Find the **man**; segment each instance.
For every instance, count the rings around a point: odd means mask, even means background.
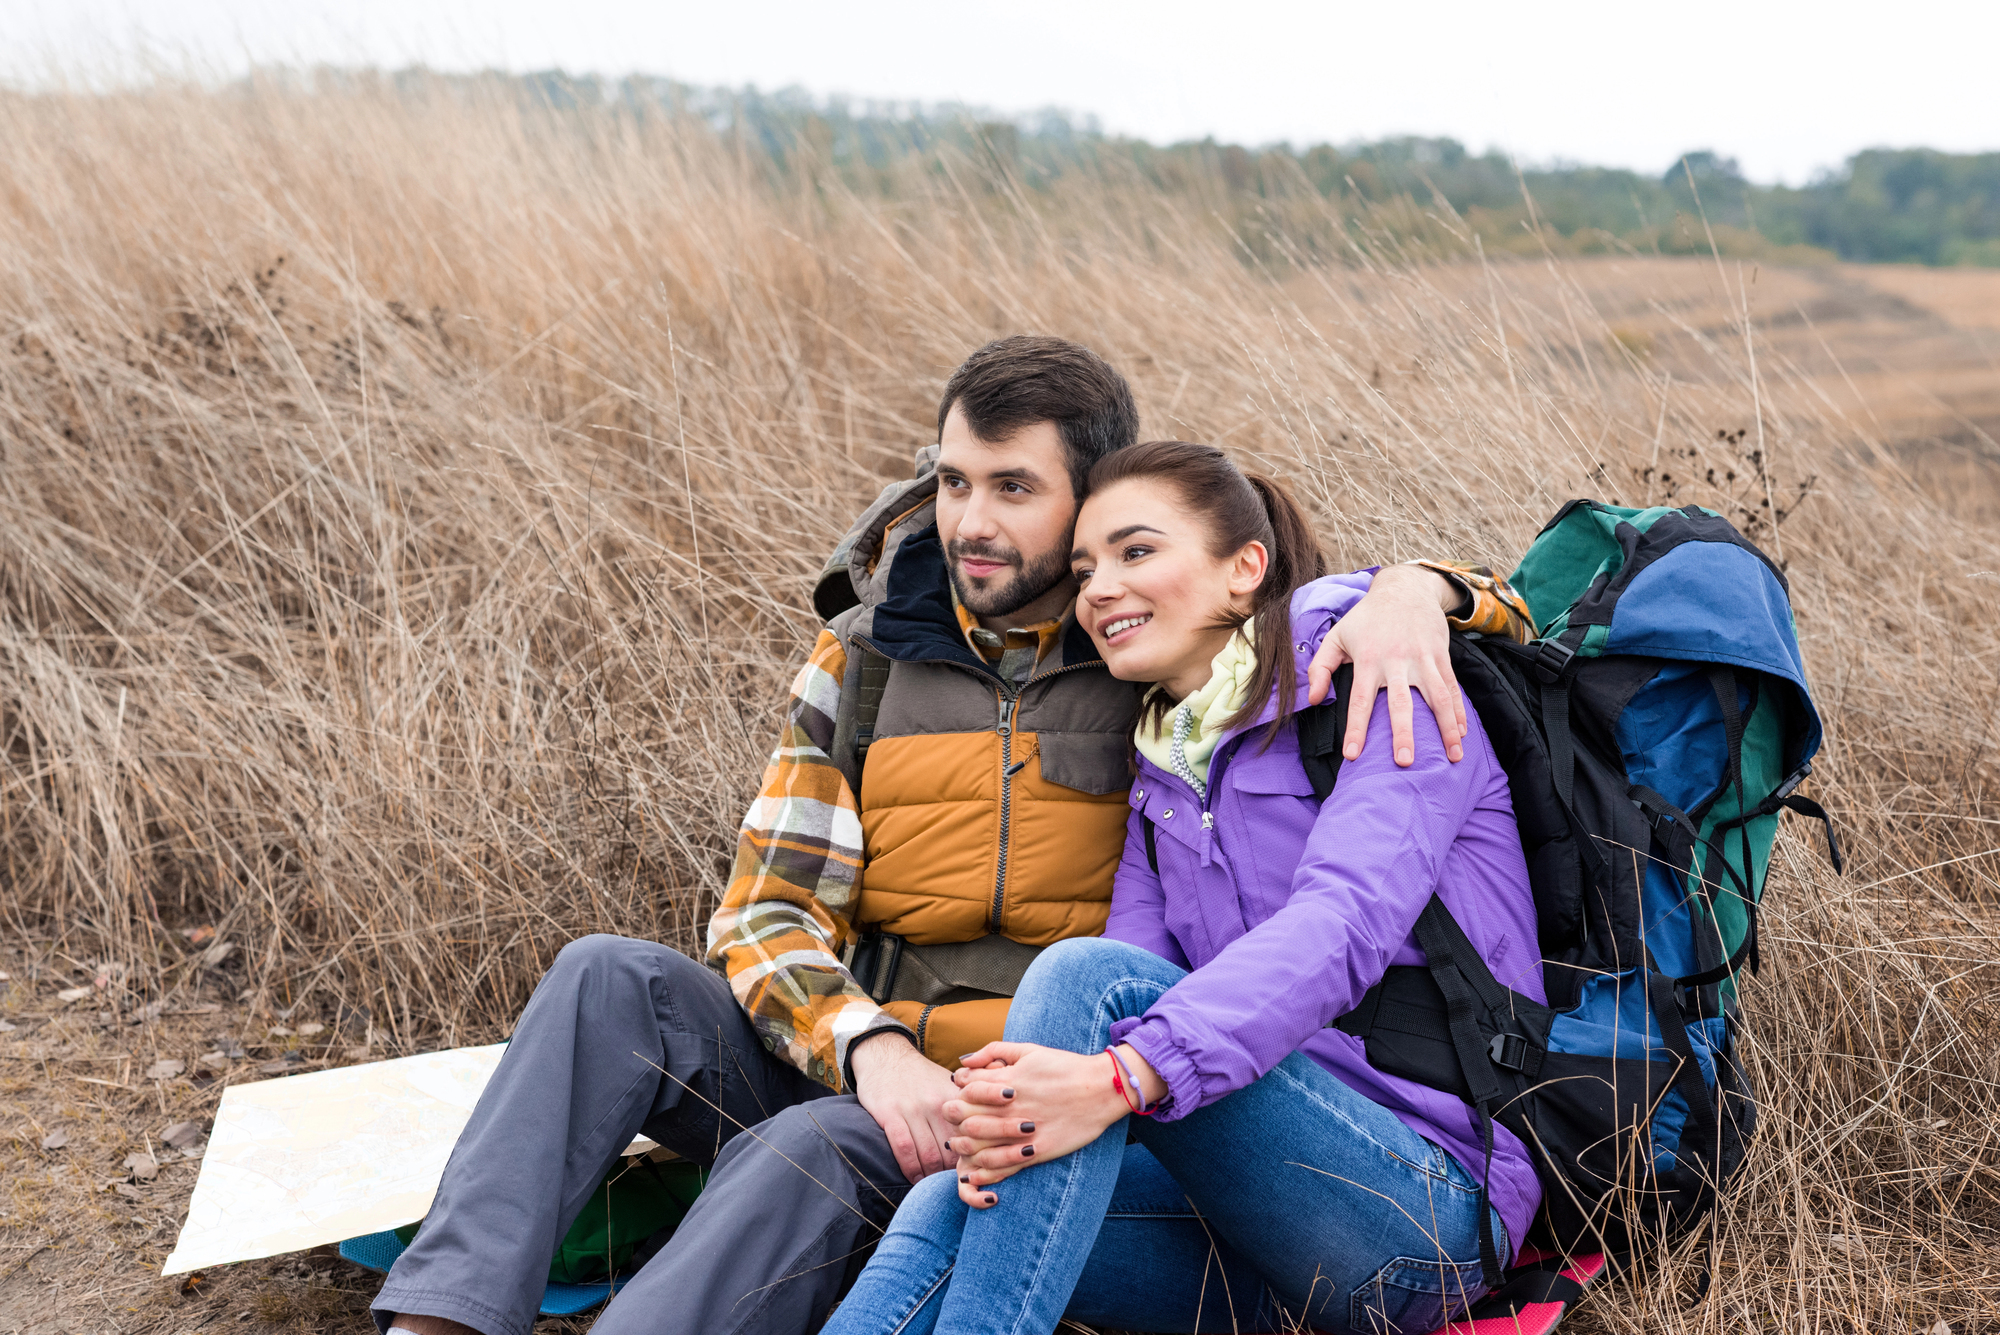
[[[1075,620],[1068,557],[1080,489],[1096,459],[1137,439],[1138,416],[1125,380],[1086,348],[1047,337],[1013,337],[978,350],[952,376],[941,399],[935,477],[885,494],[858,525],[841,590],[854,605],[834,617],[793,684],[784,731],[741,832],[734,878],[710,925],[707,968],[658,944],[599,935],[565,947],[522,1014],[508,1051],[455,1149],[430,1216],[377,1295],[376,1321],[426,1335],[527,1335],[555,1247],[621,1151],[637,1133],[714,1170],[692,1212],[598,1319],[599,1335],[808,1331],[819,1326],[909,1184],[952,1163],[942,1110],[956,1058],[999,1036],[1013,987],[1040,946],[1102,929],[1125,830],[1134,687],[1111,677]],[[1331,635],[1312,673],[1315,698],[1343,657],[1354,659],[1357,698],[1390,689],[1397,761],[1410,763],[1410,685],[1434,702],[1453,759],[1465,724],[1446,656],[1444,607],[1475,629],[1520,634],[1526,609],[1483,570],[1392,567]],[[1368,712],[1356,711],[1347,751],[1357,755]]]

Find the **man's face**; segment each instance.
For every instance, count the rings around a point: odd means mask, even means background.
[[[1033,423],[999,442],[984,442],[973,435],[956,403],[948,414],[939,442],[937,521],[953,583],[964,606],[979,617],[1006,617],[1070,581],[1069,556],[1076,507],[1058,428],[1051,422]]]

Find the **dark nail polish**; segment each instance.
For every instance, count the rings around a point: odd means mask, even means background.
[[[997,1204],[997,1196],[993,1193],[988,1192],[983,1194],[983,1199],[987,1205],[992,1205]]]
[[[1021,1153],[1023,1157],[1032,1157],[1035,1152],[1034,1145],[1026,1145],[1021,1148]]]
[[[1032,1121],[1023,1121],[1019,1123],[1020,1134],[1032,1134],[1036,1128],[1036,1124]]]
[[[1003,1089],[1002,1094],[1003,1098],[1010,1099],[1015,1098],[1015,1090],[1011,1087]]]
[[[958,1179],[961,1184],[970,1184],[970,1176],[961,1174]]]

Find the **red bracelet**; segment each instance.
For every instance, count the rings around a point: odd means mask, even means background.
[[[1103,1050],[1113,1060],[1113,1086],[1132,1113],[1141,1116],[1152,1116],[1157,1110],[1157,1106],[1151,1108],[1140,1106],[1138,1101],[1139,1093],[1136,1080],[1132,1081],[1133,1088],[1130,1093],[1127,1092],[1125,1080],[1121,1079],[1120,1072],[1125,1070],[1124,1064],[1117,1054],[1114,1045]]]

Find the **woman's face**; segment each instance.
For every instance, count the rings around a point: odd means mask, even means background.
[[[1219,559],[1209,553],[1209,526],[1203,517],[1189,513],[1175,487],[1155,478],[1123,479],[1091,495],[1079,510],[1071,568],[1081,586],[1076,613],[1116,678],[1158,683],[1179,700],[1207,682],[1211,663],[1232,632],[1216,622],[1225,611],[1247,612],[1267,567],[1268,553],[1260,541]]]

